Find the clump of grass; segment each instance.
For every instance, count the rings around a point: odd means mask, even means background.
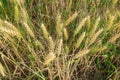
[[[0,58],[1,56],[0,65],[0,78],[4,79],[2,78],[13,80],[21,79],[30,80],[36,79],[45,80],[71,80],[88,79],[92,80],[90,75],[94,76],[95,80],[100,78],[104,74],[99,74],[99,71],[105,72],[103,71],[113,69],[112,74],[106,71],[108,79],[114,72],[114,71],[118,71],[119,67],[115,66],[113,59],[111,59],[112,55],[115,60],[116,60],[114,56],[118,55],[119,46],[115,46],[120,42],[116,40],[120,38],[119,17],[120,17],[118,13],[112,14],[112,12],[102,14],[101,11],[97,12],[99,6],[99,10],[104,5],[102,0],[98,1],[100,3],[96,5],[94,0],[88,2],[82,1],[84,4],[80,4],[86,8],[82,9],[84,14],[82,12],[78,12],[80,7],[77,3],[72,5],[73,0],[70,0],[70,3],[64,1],[55,1],[57,2],[47,0],[39,2],[39,0],[30,1],[18,0],[8,0],[6,3],[9,3],[14,10],[14,12],[12,16],[5,11],[5,9],[10,9],[4,6],[3,12],[0,16],[0,51],[1,49]],[[65,15],[63,8],[57,11],[57,6],[54,5],[57,3],[57,5],[62,7],[65,5],[69,5],[67,12],[70,12],[68,19],[61,15]],[[88,14],[86,9],[90,10],[86,7],[91,7],[90,11],[89,13],[93,12],[95,14]],[[107,65],[105,64],[110,64],[109,68],[105,69],[102,64]],[[118,1],[117,0],[110,4],[116,5]],[[112,79],[117,79],[116,73]],[[0,0],[1,4],[6,4],[5,2]],[[75,10],[71,7],[69,7],[73,5],[77,10]],[[38,15],[43,13],[45,17]],[[90,3],[95,4],[92,8]],[[60,14],[55,15],[55,11]],[[51,8],[50,3],[54,4]],[[25,9],[29,6],[30,9]],[[32,13],[32,7],[34,8]],[[94,71],[97,74],[93,74]],[[107,79],[104,76],[103,79]],[[119,63],[119,60],[116,61]],[[51,12],[50,7],[52,10]],[[1,6],[0,9],[1,11]],[[48,16],[45,15],[50,15]]]

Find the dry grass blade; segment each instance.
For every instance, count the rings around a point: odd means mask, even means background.
[[[83,40],[85,36],[85,32],[82,33],[82,34],[78,39],[75,45],[75,48],[78,48]]]
[[[45,65],[51,64],[49,63],[54,60],[56,57],[54,53],[52,52],[50,52],[45,58]]]
[[[94,34],[91,39],[89,43],[90,43],[89,46],[95,42],[96,38],[100,35],[103,30],[103,28],[101,29]]]
[[[65,27],[69,25],[75,18],[76,20],[76,18],[78,15],[78,13],[76,12],[65,21],[63,26]]]
[[[0,62],[0,72],[3,77],[5,76],[5,71],[3,66]]]
[[[108,42],[112,43],[116,41],[120,36],[120,32],[119,34],[117,34],[112,37],[108,40]]]
[[[76,28],[74,32],[74,36],[76,36],[78,34],[82,27],[85,23],[87,19],[88,18],[84,18],[79,24],[77,28]]]
[[[84,56],[89,53],[89,49],[84,50],[80,51],[76,54],[75,55],[73,58],[73,59],[80,58]]]

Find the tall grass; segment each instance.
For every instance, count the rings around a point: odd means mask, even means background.
[[[119,52],[120,46],[120,29],[119,25],[120,23],[119,0],[75,0],[77,1],[71,0],[61,0],[57,1],[51,0],[25,0],[27,1],[21,0],[1,0],[0,3],[0,61],[0,79],[19,80],[86,80],[84,79],[93,80],[104,80],[108,79],[119,80],[120,78],[120,56]]]

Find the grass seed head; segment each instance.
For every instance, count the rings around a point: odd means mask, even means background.
[[[29,25],[25,22],[23,22],[24,25],[27,31],[30,35],[31,36],[34,38],[35,36],[33,32],[30,28],[30,26],[27,26]]]
[[[15,5],[14,8],[14,19],[18,24],[19,16],[19,12],[18,5]]]
[[[73,59],[80,58],[84,56],[89,53],[89,49],[84,50],[80,51],[76,54],[75,55],[73,58]]]
[[[43,32],[43,36],[47,39],[48,39],[49,34],[44,24],[42,22],[41,27],[41,28]]]
[[[45,58],[45,65],[51,64],[49,63],[52,62],[56,57],[54,53],[52,52],[50,52]]]
[[[82,27],[85,23],[87,19],[88,18],[84,18],[79,24],[77,28],[76,28],[74,32],[74,36],[76,36],[78,34]]]
[[[53,40],[51,36],[49,36],[49,47],[51,51],[55,51],[54,50],[55,45]]]
[[[98,17],[91,31],[91,34],[89,35],[93,36],[95,33],[97,29],[98,25],[100,21],[100,17]]]
[[[76,11],[74,14],[67,19],[64,23],[64,27],[68,26],[74,19],[77,19],[75,18],[79,15],[78,14]]]
[[[116,41],[120,36],[120,33],[117,34],[111,37],[108,41],[108,42],[112,43]]]
[[[113,24],[113,22],[115,18],[115,17],[110,14],[108,23],[107,28],[107,30],[110,30]]]
[[[63,39],[60,39],[58,46],[57,54],[60,55],[62,51]]]
[[[83,40],[85,36],[85,32],[82,33],[82,34],[78,39],[76,43],[75,48],[78,48]]]
[[[56,20],[56,24],[57,24],[55,28],[56,28],[57,35],[59,36],[63,35],[60,33],[62,33],[63,23],[61,23],[61,15],[59,13]]]
[[[103,28],[101,29],[94,34],[91,39],[89,43],[89,46],[95,42],[96,38],[100,35],[103,30]]]
[[[63,31],[64,33],[64,37],[67,42],[68,39],[68,34],[66,29],[65,27]]]

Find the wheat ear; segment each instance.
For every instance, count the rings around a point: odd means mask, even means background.
[[[26,22],[23,22],[24,25],[27,31],[30,35],[31,36],[34,38],[35,36],[33,32],[30,28]]]
[[[96,38],[100,35],[103,30],[103,28],[101,29],[94,34],[91,39],[89,43],[90,43],[89,46],[95,42]]]
[[[59,36],[61,36],[62,35],[63,23],[61,23],[61,16],[60,13],[57,17],[56,24],[57,22],[56,28],[55,26],[57,34]]]
[[[68,34],[66,28],[63,29],[64,35],[64,37],[67,42],[68,39]]]
[[[74,32],[74,36],[76,36],[78,34],[82,27],[85,23],[87,19],[88,18],[84,18],[79,24],[77,28],[76,28]]]
[[[73,59],[80,58],[84,56],[89,53],[89,49],[84,50],[80,51],[76,54],[75,55],[73,58]]]
[[[75,18],[79,15],[78,14],[76,11],[74,14],[67,19],[64,23],[64,27],[68,26],[74,19],[77,19]]]
[[[99,23],[100,19],[100,17],[98,17],[91,31],[91,34],[89,35],[93,36],[94,35],[96,30],[97,30],[97,27]]]
[[[85,36],[85,32],[82,33],[82,34],[78,39],[75,45],[75,49],[76,47],[77,49],[83,40]]]
[[[45,58],[45,65],[50,64],[50,62],[52,62],[56,57],[54,53],[52,52],[50,52]]]
[[[41,27],[41,28],[43,32],[43,36],[47,39],[48,39],[49,34],[44,24],[42,22]]]
[[[108,42],[112,43],[116,41],[120,36],[120,33],[119,33],[115,35],[108,40]]]

